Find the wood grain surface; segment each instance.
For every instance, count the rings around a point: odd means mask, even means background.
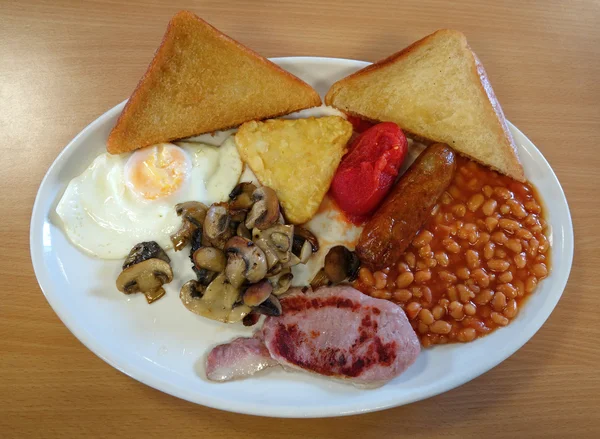
[[[598,267],[600,246],[599,159],[594,143],[600,138],[600,3],[596,1],[507,1],[503,2],[389,1],[215,1],[179,2],[153,1],[0,1],[0,231],[2,298],[0,305],[0,438],[53,437],[125,437],[295,438],[480,437],[600,437],[600,347]],[[179,9],[190,9],[235,38],[266,56],[319,55],[375,61],[442,27],[461,29],[484,63],[508,118],[533,140],[552,165],[566,192],[574,222],[576,243],[573,271],[561,302],[541,330],[520,351],[488,373],[450,392],[409,406],[347,418],[308,420],[284,420],[237,415],[198,406],[158,392],[116,371],[84,347],[59,320],[40,291],[31,266],[28,239],[31,208],[41,179],[62,148],[87,124],[129,95],[154,53],[170,16]]]

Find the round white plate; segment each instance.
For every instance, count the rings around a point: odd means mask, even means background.
[[[169,284],[166,297],[149,306],[142,294],[126,296],[115,289],[115,280],[120,270],[121,261],[103,261],[85,255],[71,244],[59,226],[54,209],[68,182],[83,171],[97,155],[104,151],[107,137],[123,107],[121,103],[98,118],[73,139],[57,158],[42,181],[33,209],[30,233],[31,256],[38,281],[49,303],[64,323],[81,342],[109,364],[133,378],[162,391],[193,402],[224,410],[257,415],[283,417],[325,417],[362,413],[402,405],[436,395],[458,386],[491,369],[524,345],[544,323],[561,297],[571,269],[573,250],[573,232],[569,209],[562,189],[553,171],[538,149],[516,128],[510,124],[528,178],[539,190],[548,207],[549,238],[552,245],[552,270],[510,325],[472,343],[441,346],[423,350],[416,363],[398,378],[378,389],[364,390],[304,373],[289,373],[277,368],[249,379],[220,384],[208,382],[204,377],[203,362],[208,348],[238,336],[252,333],[252,329],[209,321],[187,311],[178,299],[178,290],[183,281],[192,277],[190,270]],[[333,82],[369,64],[361,61],[326,58],[303,57],[299,58],[277,58],[275,62],[312,85],[323,95]],[[186,254],[178,254],[174,259],[174,267],[190,266]]]

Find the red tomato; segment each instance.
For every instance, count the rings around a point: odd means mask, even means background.
[[[374,126],[374,123],[368,121],[355,116],[349,115],[347,115],[347,119],[353,126],[354,131],[358,133],[361,133]]]
[[[396,123],[386,122],[375,125],[358,136],[349,147],[349,151],[343,158],[337,170],[331,185],[331,195],[342,210],[355,222],[362,222],[370,213],[374,211],[394,184],[400,167],[406,156],[408,146],[406,138]]]

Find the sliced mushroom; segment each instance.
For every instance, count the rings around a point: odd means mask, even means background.
[[[287,292],[291,285],[291,282],[293,278],[293,274],[288,270],[284,272],[277,276],[270,277],[269,280],[273,286],[273,290],[272,295],[279,296]]]
[[[255,190],[256,190],[256,186],[252,183],[247,182],[243,182],[238,184],[232,191],[229,195],[230,201],[229,205],[232,210],[247,210],[251,208],[254,202],[252,195]]]
[[[171,240],[174,246],[175,251],[182,250],[192,238],[193,235],[196,230],[202,227],[208,208],[202,203],[194,201],[182,203],[176,205],[175,208],[177,215],[182,217],[182,225],[178,231],[171,235]]]
[[[282,309],[281,304],[277,297],[271,294],[267,299],[258,306],[253,309],[258,313],[270,316],[280,316],[282,313]]]
[[[170,264],[170,259],[157,242],[153,241],[137,243],[131,250],[124,262],[122,268],[124,270],[129,267],[149,259],[155,258],[160,259]]]
[[[250,240],[252,238],[251,233],[245,225],[244,222],[240,222],[237,227],[236,231],[236,235]]]
[[[254,311],[252,311],[244,317],[242,321],[243,325],[248,327],[254,325],[258,322],[260,318],[260,314]]]
[[[319,250],[319,244],[317,239],[314,234],[307,229],[303,227],[299,226],[295,226],[294,235],[293,252],[298,256],[305,242],[309,242],[312,252],[315,253]]]
[[[254,202],[251,209],[246,218],[246,227],[249,229],[257,228],[260,230],[264,230],[274,225],[278,221],[280,214],[279,201],[274,190],[266,186],[262,186],[254,191],[252,195],[252,199]]]
[[[291,245],[293,241],[294,231],[294,225],[287,225],[275,224],[275,225],[265,230],[261,230],[256,227],[253,231],[253,240],[265,253],[270,252],[270,261],[269,269],[278,262],[284,264],[291,260]]]
[[[129,266],[122,271],[118,277],[116,283],[117,289],[126,294],[131,294],[140,292],[145,294],[148,303],[152,303],[164,295],[165,291],[161,286],[172,281],[173,275],[170,264],[162,259],[156,258],[151,258]]]
[[[194,265],[192,268],[196,275],[197,279],[200,284],[204,286],[208,286],[214,279],[219,273],[203,268],[198,268]]]
[[[360,261],[354,252],[352,252],[343,246],[336,246],[331,248],[325,258],[324,265],[324,271],[326,276],[332,283],[336,284],[348,279],[352,280],[356,278],[360,265]]]
[[[212,246],[218,248],[222,248],[226,241],[234,234],[234,230],[231,230],[230,225],[231,220],[228,208],[226,204],[221,203],[219,204],[213,204],[208,211],[204,222],[203,231],[203,238],[202,242],[204,246]]]
[[[200,247],[193,255],[193,260],[196,267],[200,269],[206,269],[215,272],[220,272],[225,270],[226,262],[226,256],[222,250],[212,247]]]
[[[184,284],[180,292],[180,299],[187,309],[194,313],[210,319],[228,323],[233,323],[241,321],[252,309],[245,305],[236,305],[240,294],[240,290],[229,283],[225,275],[221,273],[205,289],[197,282],[193,280]]]
[[[316,289],[324,286],[328,286],[331,285],[331,282],[325,273],[324,269],[321,269],[314,277],[311,282],[310,285],[313,289]]]
[[[225,270],[227,278],[234,286],[238,287],[242,285],[246,280],[251,283],[255,283],[264,278],[267,272],[267,263],[265,254],[261,249],[251,241],[245,238],[236,236],[229,239],[225,245],[225,252],[227,256],[227,264]]]
[[[255,307],[263,303],[270,296],[273,291],[273,287],[268,280],[263,280],[259,282],[249,286],[243,294],[242,298],[244,304],[251,307]]]

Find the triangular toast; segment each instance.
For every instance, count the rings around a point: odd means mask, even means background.
[[[172,18],[162,41],[147,71],[130,98],[108,139],[107,151],[114,154],[127,152],[150,145],[237,126],[244,122],[275,117],[322,104],[319,95],[313,88],[268,60],[228,37],[189,11],[181,11]]]
[[[409,134],[415,137],[435,142],[446,143],[462,154],[520,181],[524,180],[523,169],[501,108],[494,94],[483,67],[468,45],[464,34],[453,30],[439,30],[395,54],[363,69],[335,83],[330,89],[325,99],[325,103],[353,115],[374,121],[393,121]]]
[[[261,184],[271,187],[277,194],[287,220],[294,224],[302,224],[310,220],[316,213],[329,188],[335,172],[346,150],[346,145],[352,134],[352,125],[340,116],[327,116],[318,118],[294,119],[276,119],[259,122],[254,121],[243,124],[236,134],[235,139],[238,150],[244,162],[249,165]]]

